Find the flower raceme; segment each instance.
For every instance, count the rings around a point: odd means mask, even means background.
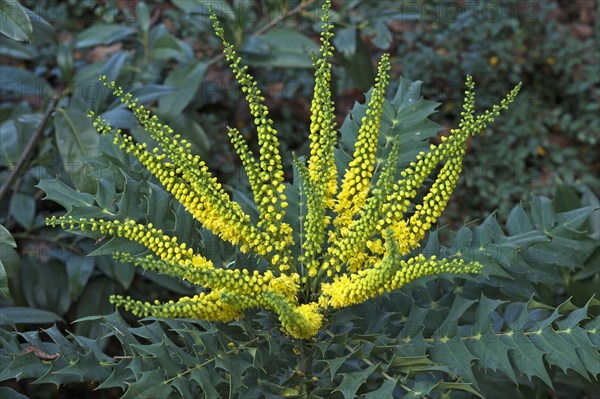
[[[237,129],[229,129],[228,134],[245,170],[259,214],[258,220],[253,220],[238,203],[234,202],[200,157],[191,152],[189,143],[116,84],[102,76],[101,80],[133,113],[158,146],[152,151],[120,130],[114,130],[106,121],[90,112],[99,133],[113,136],[115,145],[134,155],[203,226],[221,239],[235,245],[243,253],[250,253],[266,265],[262,271],[227,267],[217,265],[152,225],[129,220],[76,219],[68,216],[48,218],[47,224],[75,230],[91,230],[141,243],[154,254],[142,257],[116,252],[114,258],[157,272],[178,277],[198,286],[198,295],[164,303],[139,301],[117,295],[111,297],[111,302],[139,316],[195,318],[226,322],[242,317],[247,308],[261,307],[274,311],[286,332],[297,338],[310,338],[319,332],[326,311],[360,303],[385,292],[394,290],[420,277],[445,273],[478,273],[481,264],[455,259],[438,259],[414,253],[426,234],[440,217],[459,178],[468,138],[479,132],[515,99],[520,87],[515,87],[501,103],[479,116],[475,115],[474,83],[470,75],[465,82],[467,88],[461,123],[438,145],[431,145],[429,152],[420,152],[405,170],[398,170],[399,143],[395,142],[380,171],[376,171],[376,157],[385,91],[389,82],[390,59],[383,54],[365,115],[361,121],[352,159],[344,172],[336,169],[335,151],[337,134],[330,88],[333,27],[330,22],[329,1],[325,1],[320,55],[314,57],[315,83],[309,130],[310,153],[305,162],[294,159],[306,201],[306,216],[301,227],[301,243],[295,243],[293,229],[286,221],[287,198],[278,136],[259,88],[228,41],[214,13],[211,18],[217,35],[223,42],[226,59],[245,95],[258,132],[259,155],[254,155]],[[428,176],[434,178],[418,203],[413,203]],[[299,248],[299,256],[293,256],[292,248]]]

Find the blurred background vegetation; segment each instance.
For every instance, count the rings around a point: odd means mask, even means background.
[[[195,0],[139,1],[66,1],[22,1],[23,10],[13,1],[2,1],[2,33],[0,48],[0,257],[0,280],[8,281],[9,292],[4,290],[0,305],[20,310],[9,317],[27,326],[27,320],[68,323],[83,316],[111,313],[107,295],[126,291],[142,299],[165,298],[170,292],[187,293],[190,288],[170,278],[146,274],[144,279],[132,266],[116,265],[110,256],[84,257],[96,248],[93,240],[44,227],[44,217],[62,211],[60,195],[69,196],[74,190],[105,198],[103,209],[110,211],[120,190],[145,176],[139,165],[109,161],[111,144],[100,139],[85,115],[89,109],[103,115],[112,125],[131,130],[139,141],[147,140],[132,118],[97,81],[100,73],[129,89],[191,143],[224,182],[239,189],[245,183],[224,129],[227,125],[238,128],[252,144],[257,142],[245,101],[221,55],[221,45],[212,32],[206,6],[210,3],[223,19],[227,37],[236,45],[263,89],[284,146],[283,154],[307,153],[308,120],[313,80],[310,53],[318,51],[319,8],[316,2]],[[375,77],[375,62],[384,51],[391,53],[393,82],[400,82],[399,76],[421,81],[425,98],[441,103],[435,121],[449,130],[458,122],[465,75],[472,74],[478,85],[478,102],[483,109],[492,105],[521,80],[525,89],[509,112],[471,141],[463,175],[443,222],[456,227],[498,210],[498,219],[506,218],[511,207],[534,194],[552,194],[556,187],[569,186],[570,196],[599,195],[600,81],[599,18],[596,1],[345,1],[333,1],[336,28],[333,89],[340,123],[356,101],[362,102]],[[87,392],[90,387],[72,386],[58,396],[46,386],[26,388],[30,397],[73,397],[77,388]],[[58,184],[53,201],[43,200],[46,181]],[[148,203],[150,213],[168,205],[167,196]],[[78,334],[101,334],[78,324],[69,326]],[[127,176],[115,176],[114,164],[129,168]],[[111,397],[111,391],[104,391],[95,397]],[[123,182],[112,186],[104,182]]]

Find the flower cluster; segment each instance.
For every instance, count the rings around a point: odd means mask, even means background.
[[[199,287],[197,295],[163,303],[138,301],[129,297],[113,296],[111,302],[139,316],[190,317],[218,321],[228,321],[242,317],[247,308],[262,307],[276,312],[285,331],[296,338],[309,338],[318,333],[327,310],[358,304],[387,291],[392,291],[420,277],[445,273],[478,273],[482,266],[459,259],[447,260],[415,254],[415,250],[442,213],[458,181],[468,139],[483,129],[515,99],[521,85],[515,87],[499,105],[479,116],[475,115],[474,83],[469,76],[461,124],[439,143],[420,153],[407,169],[398,170],[399,144],[393,137],[381,168],[376,167],[380,127],[385,101],[384,95],[389,82],[390,60],[388,55],[382,55],[366,113],[361,122],[352,158],[346,170],[337,170],[335,155],[337,136],[330,85],[333,28],[329,16],[330,0],[323,7],[320,55],[314,57],[315,84],[310,123],[310,153],[305,162],[296,158],[295,163],[306,200],[306,217],[303,223],[300,243],[295,243],[292,228],[286,221],[287,198],[278,138],[260,90],[225,36],[216,16],[211,16],[217,36],[223,41],[225,56],[247,99],[258,134],[259,155],[254,155],[237,129],[229,129],[228,134],[245,170],[259,214],[256,222],[235,202],[211,173],[203,160],[191,152],[189,144],[118,85],[101,76],[104,84],[129,108],[157,145],[153,152],[120,130],[115,130],[101,117],[89,113],[99,134],[113,135],[115,145],[134,155],[187,210],[201,224],[222,240],[237,246],[241,252],[263,258],[268,266],[264,271],[233,268],[217,265],[152,225],[129,220],[76,219],[68,216],[48,218],[47,224],[73,230],[89,230],[134,241],[147,247],[153,254],[138,258],[128,253],[114,253],[115,258],[149,270],[181,278]],[[427,189],[423,183],[431,177],[433,182]],[[300,256],[292,256],[296,247]],[[414,204],[419,192],[421,200]]]

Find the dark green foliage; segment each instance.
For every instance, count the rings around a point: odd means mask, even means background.
[[[546,198],[534,198],[526,210],[519,204],[512,213],[522,212],[523,222],[515,225],[511,217],[504,231],[491,217],[478,226],[458,231],[451,245],[439,247],[434,234],[424,249],[446,257],[460,256],[481,261],[489,275],[467,280],[422,280],[397,293],[331,314],[327,325],[315,340],[304,343],[281,335],[271,314],[258,313],[231,325],[219,325],[201,321],[144,319],[138,327],[128,325],[118,313],[81,319],[77,324],[87,324],[96,329],[106,328],[103,337],[118,341],[118,356],[106,354],[100,341],[62,332],[55,326],[40,332],[20,333],[9,319],[3,328],[0,379],[33,378],[38,383],[63,383],[95,380],[102,388],[119,387],[125,390],[124,397],[216,397],[274,397],[287,393],[298,393],[306,386],[313,386],[312,397],[352,398],[362,395],[366,397],[441,397],[446,391],[496,398],[493,386],[501,386],[506,395],[527,398],[536,389],[591,393],[599,373],[600,347],[600,302],[593,297],[581,305],[568,300],[556,305],[539,303],[545,292],[538,289],[535,279],[526,282],[526,276],[545,275],[550,266],[557,270],[552,279],[556,290],[565,289],[565,280],[586,268],[586,261],[598,243],[587,232],[562,234],[566,230],[576,232],[585,222],[589,207],[556,213]],[[550,238],[570,240],[570,245],[579,246],[579,258],[566,265],[551,266],[538,260],[538,254],[559,259],[564,248],[544,245]],[[20,354],[31,345],[45,354],[61,354],[53,360],[40,359],[35,353]],[[575,225],[573,214],[583,215]],[[302,361],[309,362],[309,367],[298,368]],[[570,379],[559,378],[566,371]]]
[[[356,86],[360,86],[360,73],[352,73],[361,66],[360,60],[366,58],[366,45],[392,53],[403,76],[425,81],[424,92],[427,97],[444,104],[436,120],[451,128],[460,120],[460,105],[464,75],[471,74],[479,85],[477,96],[482,107],[489,107],[518,82],[523,82],[524,89],[506,117],[500,119],[482,133],[483,139],[471,141],[471,158],[466,164],[465,174],[455,194],[461,205],[452,204],[452,221],[485,217],[487,210],[484,203],[506,215],[515,201],[527,199],[530,193],[549,195],[555,186],[565,182],[591,185],[598,196],[598,175],[594,171],[599,161],[595,146],[600,140],[600,116],[598,105],[600,93],[600,50],[596,43],[600,27],[594,3],[557,1],[533,2],[512,1],[494,2],[461,2],[435,0],[426,2],[398,1],[353,1],[344,3],[339,15],[342,21],[336,44],[345,59],[352,59],[352,63],[342,63]],[[463,212],[466,206],[472,211]]]

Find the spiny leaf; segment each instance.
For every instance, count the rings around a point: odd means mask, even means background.
[[[162,397],[167,397],[171,394],[173,387],[165,381],[165,376],[164,371],[160,369],[157,369],[152,371],[145,371],[141,372],[141,377],[134,382],[128,384],[128,388],[122,398],[123,399],[131,398],[152,399]]]
[[[453,372],[463,377],[470,383],[476,384],[476,380],[472,370],[472,363],[476,358],[467,348],[463,340],[458,335],[451,338],[445,338],[437,340],[433,346],[429,351],[431,355],[432,360],[439,364],[443,364],[448,365]]]
[[[365,370],[360,371],[345,373],[340,374],[343,378],[342,382],[336,387],[334,391],[341,392],[345,399],[351,399],[355,398],[358,390],[374,372],[377,369],[378,365],[374,364],[369,366]]]
[[[398,377],[393,379],[387,379],[382,383],[380,387],[373,391],[368,392],[365,396],[365,399],[374,399],[389,398],[393,397],[393,393],[398,383]]]
[[[502,335],[500,338],[504,343],[511,347],[509,354],[511,360],[520,373],[526,375],[530,380],[535,376],[539,378],[552,388],[552,382],[543,362],[543,357],[544,353],[535,346],[523,332],[519,331],[513,331],[508,334]]]

